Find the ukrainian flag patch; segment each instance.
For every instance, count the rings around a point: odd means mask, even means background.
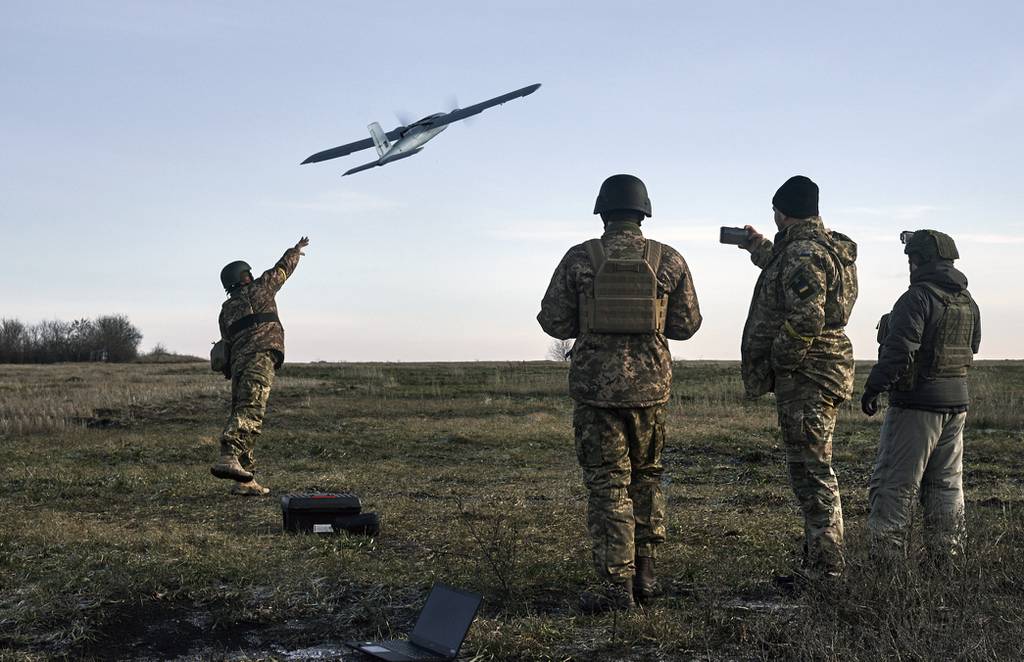
[[[805,300],[816,294],[817,290],[816,282],[810,278],[804,270],[800,270],[790,281],[790,288],[799,299]]]

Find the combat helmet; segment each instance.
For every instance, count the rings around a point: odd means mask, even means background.
[[[919,230],[913,232],[910,237],[906,240],[904,254],[917,256],[918,261],[923,264],[939,260],[956,260],[960,257],[954,241],[949,235],[933,230]]]
[[[227,264],[222,270],[220,274],[220,278],[225,291],[229,292],[240,284],[244,275],[251,272],[251,268],[249,264],[244,261],[238,260]]]
[[[594,214],[617,210],[628,210],[639,211],[649,218],[652,214],[651,204],[645,184],[638,178],[632,175],[619,174],[608,177],[602,184],[595,203]]]

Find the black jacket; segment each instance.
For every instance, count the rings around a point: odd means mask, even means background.
[[[920,347],[927,330],[935,329],[944,310],[944,304],[933,291],[920,284],[928,282],[954,294],[967,289],[967,278],[948,261],[941,260],[923,265],[912,272],[910,288],[896,301],[889,318],[889,331],[879,349],[879,360],[871,370],[865,390],[876,392],[890,392],[890,405],[939,412],[959,412],[967,410],[969,403],[967,379],[959,377],[949,378],[918,379],[911,390],[898,390],[897,383],[911,365],[914,354]],[[972,298],[971,307],[975,318],[971,345],[974,353],[978,353],[981,337],[980,311]]]

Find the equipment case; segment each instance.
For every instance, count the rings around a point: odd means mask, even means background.
[[[331,534],[343,531],[373,536],[379,532],[379,519],[376,513],[369,512],[365,513],[361,512],[361,502],[357,496],[347,493],[311,493],[307,494],[289,494],[281,498],[284,531]]]

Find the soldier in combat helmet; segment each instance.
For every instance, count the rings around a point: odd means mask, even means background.
[[[221,336],[228,350],[232,395],[231,412],[220,439],[220,456],[210,471],[215,477],[235,481],[230,493],[243,496],[263,496],[269,494],[269,489],[257,483],[254,477],[254,440],[260,433],[275,372],[282,365],[284,358],[284,330],[278,317],[275,295],[294,271],[310,240],[303,236],[294,247],[288,249],[276,264],[254,280],[249,265],[243,261],[230,262],[221,272],[221,281],[229,297],[223,304],[219,319]]]
[[[868,417],[877,413],[879,393],[889,393],[889,404],[881,430],[878,453],[869,487],[870,514],[868,522],[874,553],[883,559],[905,555],[914,497],[918,497],[923,505],[925,540],[932,558],[941,565],[963,554],[965,517],[962,479],[963,433],[969,401],[967,375],[981,341],[980,311],[967,289],[967,278],[952,265],[959,255],[952,237],[932,229],[913,232],[904,244],[910,270],[910,286],[879,324],[879,359],[867,379],[861,404]]]
[[[590,612],[631,608],[656,597],[655,564],[657,547],[665,541],[665,499],[661,487],[666,408],[670,393],[672,370],[668,339],[687,340],[699,329],[702,320],[690,272],[683,257],[671,247],[644,238],[640,225],[652,212],[645,184],[632,175],[613,175],[601,185],[594,211],[605,223],[602,237],[572,247],[557,266],[543,299],[537,319],[545,332],[558,339],[575,338],[569,375],[569,393],[575,401],[573,420],[577,456],[589,494],[587,516],[593,563],[600,580],[599,589],[582,594],[581,609]]]
[[[843,522],[838,480],[832,466],[832,440],[838,405],[852,396],[854,364],[851,342],[844,331],[857,296],[856,244],[843,234],[825,228],[818,212],[819,189],[810,178],[797,175],[784,182],[772,199],[777,234],[773,243],[748,226],[748,240],[739,246],[751,252],[751,260],[760,270],[743,333],[741,351],[744,387],[748,398],[774,391],[790,483],[804,515],[804,542],[800,578],[810,580],[838,577],[844,569]]]

